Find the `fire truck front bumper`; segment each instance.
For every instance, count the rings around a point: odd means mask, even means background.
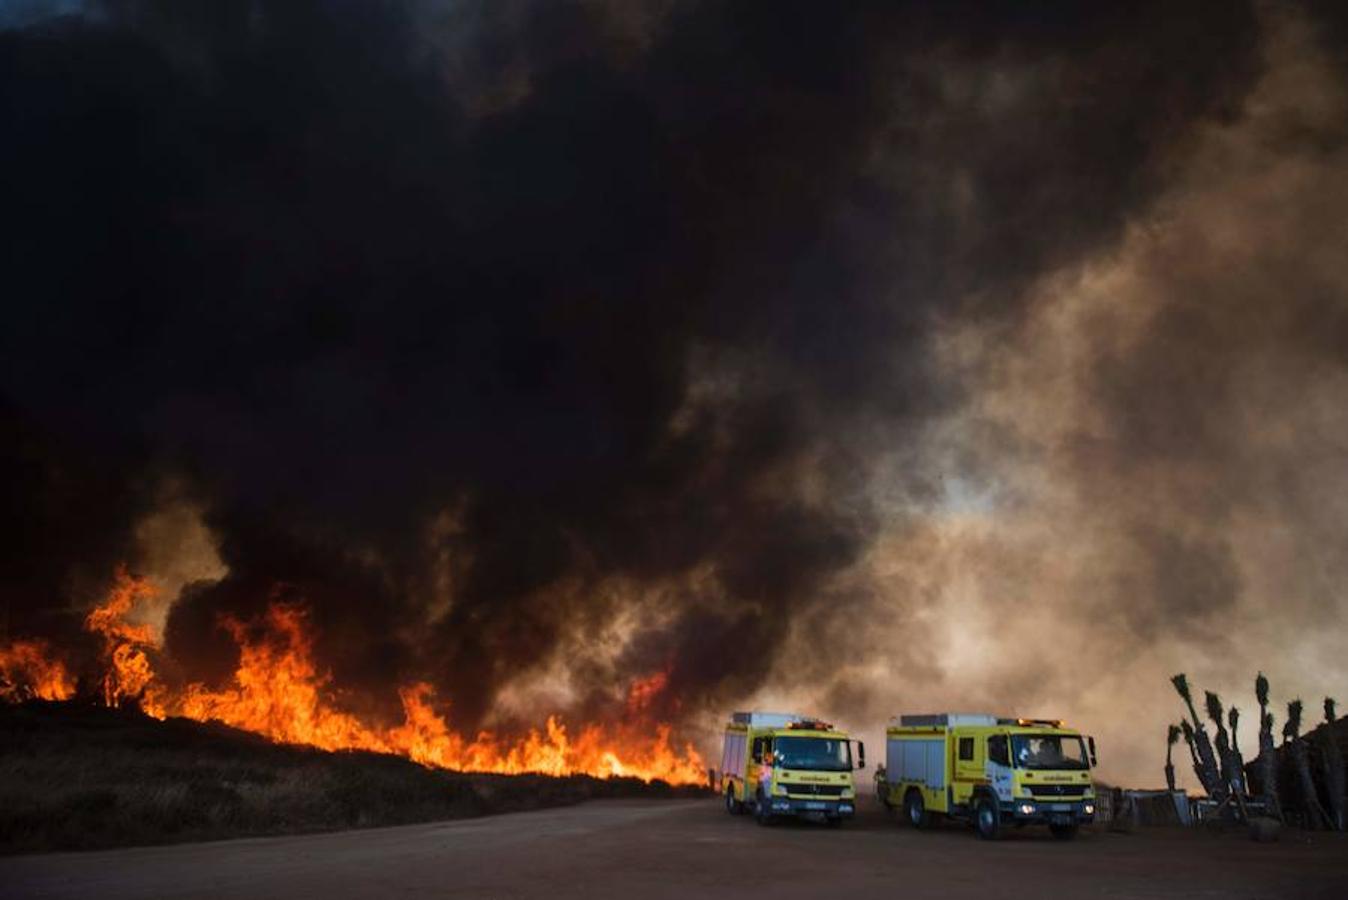
[[[1094,821],[1096,810],[1096,801],[1092,798],[1077,800],[1044,800],[1026,798],[1003,804],[1003,814],[1017,824],[1048,825],[1072,825],[1089,824]]]
[[[812,798],[806,799],[777,796],[772,796],[768,801],[772,815],[833,818],[851,818],[855,813],[855,800],[850,798],[838,799],[826,799]]]

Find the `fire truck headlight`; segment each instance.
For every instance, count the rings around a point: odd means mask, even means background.
[[[1095,807],[1093,803],[1086,803],[1083,807],[1083,812],[1088,815],[1093,815],[1095,811]]]
[[[1022,815],[1030,815],[1034,814],[1036,809],[1034,804],[1030,803],[1023,803],[1019,805],[1018,810]]]

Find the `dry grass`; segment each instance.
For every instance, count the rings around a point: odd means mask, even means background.
[[[327,752],[303,747],[281,746],[225,726],[180,720],[156,721],[135,712],[41,702],[0,708],[0,853],[93,848],[400,824],[532,809],[616,796],[694,796],[698,790],[633,780],[572,777],[470,775],[427,769],[401,758],[362,752]]]

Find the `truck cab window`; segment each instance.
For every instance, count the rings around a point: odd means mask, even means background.
[[[1029,769],[1077,769],[1086,770],[1090,768],[1084,742],[1078,734],[1043,734],[1021,735],[1012,736],[1012,746],[1018,767]]]
[[[849,742],[844,739],[819,737],[787,736],[778,736],[768,749],[773,752],[778,765],[788,769],[800,769],[820,771],[851,771],[853,767]]]
[[[1010,757],[1007,735],[994,735],[989,737],[987,745],[988,757],[992,762],[1005,766],[1010,766]]]
[[[958,742],[958,756],[961,761],[971,761],[974,757],[974,739],[971,737],[961,737]]]

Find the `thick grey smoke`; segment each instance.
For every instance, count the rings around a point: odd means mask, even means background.
[[[1341,573],[1344,322],[1342,24],[1328,7],[1166,2],[1110,11],[1071,5],[991,10],[983,4],[605,3],[105,3],[27,7],[0,32],[0,107],[16,126],[0,152],[8,196],[1,244],[13,314],[0,342],[4,489],[16,523],[0,592],[11,634],[67,635],[120,560],[182,592],[166,611],[168,650],[189,678],[221,679],[235,660],[218,615],[254,613],[279,595],[311,607],[323,660],[352,703],[377,713],[396,708],[396,684],[431,679],[461,727],[531,721],[543,710],[616,717],[631,680],[664,670],[669,684],[649,712],[697,730],[741,702],[805,704],[866,729],[912,706],[983,706],[1071,717],[1101,733],[1124,774],[1141,776],[1146,726],[1163,733],[1171,668],[1218,683],[1289,658],[1288,686],[1344,674],[1288,642],[1341,642],[1327,591]]]
[[[877,496],[916,469],[941,482],[938,496],[926,501],[896,500],[887,533],[841,590],[864,627],[832,630],[857,648],[854,660],[817,698],[819,706],[849,708],[848,720],[879,738],[876,724],[898,710],[949,706],[1066,717],[1102,737],[1106,776],[1144,784],[1160,783],[1164,728],[1181,713],[1164,679],[1178,670],[1249,710],[1257,668],[1272,673],[1275,694],[1317,696],[1348,691],[1344,583],[1348,561],[1345,450],[1348,445],[1348,219],[1348,87],[1328,30],[1297,7],[1267,7],[1260,14],[1260,75],[1233,116],[1196,125],[1165,154],[1163,186],[1111,243],[1044,274],[1028,291],[1024,314],[1010,327],[954,320],[935,339],[946,375],[968,388],[964,402],[930,427],[918,450],[902,447],[876,481]],[[830,622],[824,616],[807,622],[801,638],[812,643]]]

